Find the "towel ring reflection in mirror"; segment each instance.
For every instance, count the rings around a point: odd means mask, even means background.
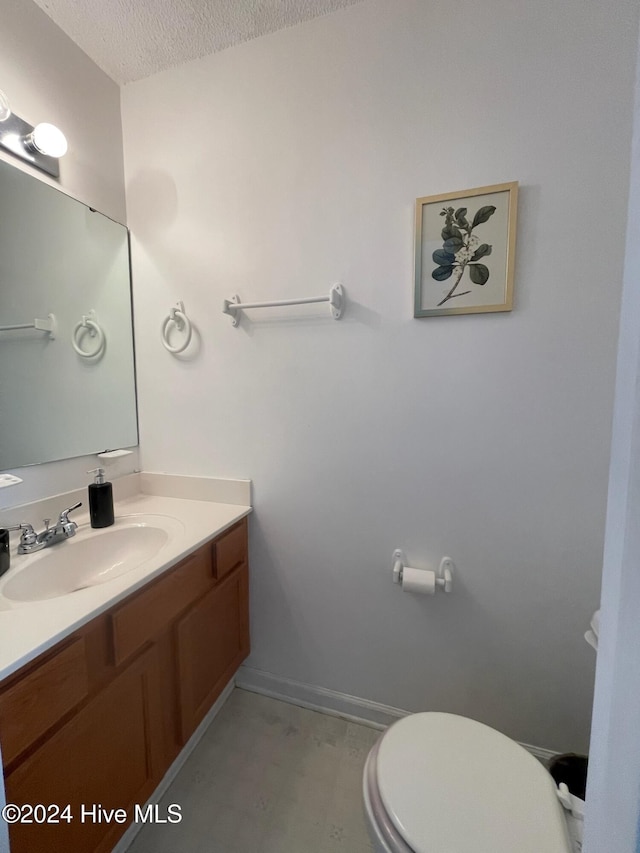
[[[96,317],[95,311],[93,309],[87,314],[82,316],[82,320],[75,325],[72,337],[72,344],[75,351],[80,357],[87,359],[97,359],[103,355],[106,345],[106,338],[103,329],[99,324]],[[86,349],[82,346],[84,339],[87,335],[93,342],[93,346]]]

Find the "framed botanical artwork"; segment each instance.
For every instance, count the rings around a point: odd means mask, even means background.
[[[418,198],[416,203],[415,266],[415,300],[414,317],[512,311],[518,182],[512,182],[468,190]]]

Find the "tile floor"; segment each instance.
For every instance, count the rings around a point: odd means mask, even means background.
[[[128,853],[371,853],[362,811],[361,778],[367,753],[381,732],[236,688],[160,802],[162,812],[171,802],[181,805],[183,818],[181,824],[145,825],[130,847]]]

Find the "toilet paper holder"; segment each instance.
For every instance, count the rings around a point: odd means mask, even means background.
[[[442,589],[444,592],[448,593],[452,592],[454,563],[450,557],[444,556],[441,560],[436,578],[436,588]],[[392,556],[393,562],[393,582],[402,585],[403,572],[404,568],[408,567],[404,553],[401,549],[395,549]]]

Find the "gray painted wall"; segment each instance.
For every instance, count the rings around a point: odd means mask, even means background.
[[[127,203],[133,236],[143,463],[147,470],[253,478],[256,512],[252,522],[253,667],[409,710],[438,709],[474,716],[523,741],[561,751],[587,748],[595,659],[582,637],[599,600],[630,143],[637,8],[628,0],[612,5],[604,0],[528,3],[523,0],[436,2],[372,0],[124,87],[123,102]],[[413,202],[419,196],[513,180],[521,182],[514,313],[414,320],[412,316]],[[316,295],[340,278],[350,299],[345,319],[336,324],[321,307],[253,314],[236,330],[221,312],[222,299],[238,292],[244,300]],[[413,565],[433,565],[449,553],[458,567],[454,595],[430,599],[407,596],[391,583],[391,552],[402,546]],[[200,350],[186,361],[171,357],[159,344],[159,323],[180,298],[200,330]]]

